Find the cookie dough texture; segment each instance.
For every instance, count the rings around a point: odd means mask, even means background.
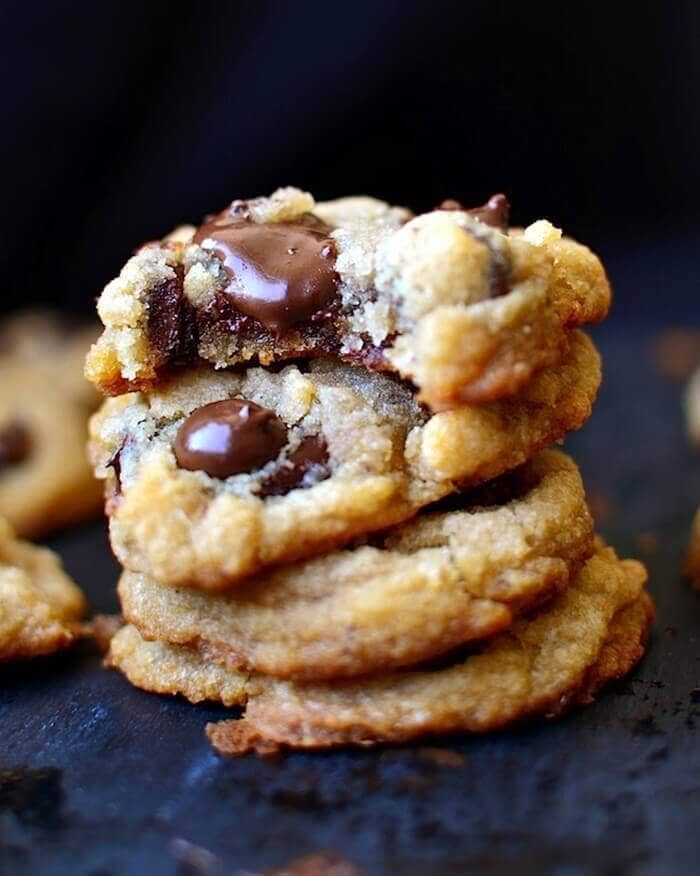
[[[91,329],[66,331],[58,319],[45,313],[27,311],[7,320],[0,325],[0,445],[4,429],[20,427],[27,435],[28,451],[24,458],[10,464],[0,464],[0,514],[7,517],[19,534],[29,537],[37,537],[97,513],[100,506],[100,488],[92,473],[85,451],[88,417],[98,404],[97,394],[82,376],[81,361],[95,332]]]
[[[12,661],[50,654],[70,646],[81,634],[80,621],[86,609],[83,594],[65,573],[58,557],[50,551],[18,540],[8,522],[0,517],[0,661]]]
[[[420,400],[435,410],[494,401],[517,393],[540,369],[557,363],[566,353],[570,329],[605,318],[610,304],[610,288],[599,259],[585,247],[565,237],[543,219],[526,229],[503,231],[479,221],[464,210],[436,210],[414,217],[410,212],[364,196],[317,204],[309,194],[290,188],[246,203],[251,223],[295,222],[311,212],[329,225],[337,256],[338,301],[332,314],[274,336],[257,323],[249,331],[233,330],[225,319],[212,327],[210,315],[220,305],[230,279],[216,253],[189,242],[186,235],[140,250],[103,292],[97,307],[106,330],[87,358],[86,375],[104,391],[113,394],[154,386],[183,355],[189,363],[199,358],[219,368],[258,360],[263,366],[280,359],[330,355],[392,371],[419,387]],[[158,348],[148,328],[155,319],[168,325],[168,352]],[[156,311],[156,294],[160,303],[166,289],[169,303],[164,314]]]
[[[600,546],[570,586],[533,617],[518,619],[510,630],[488,640],[482,649],[441,668],[414,669],[330,683],[304,683],[228,671],[201,658],[193,649],[145,641],[134,627],[127,626],[114,637],[109,660],[137,686],[162,693],[181,694],[194,701],[213,699],[246,706],[243,718],[208,726],[208,735],[216,748],[226,754],[270,753],[282,748],[319,748],[375,742],[401,742],[432,733],[481,732],[502,728],[527,718],[558,714],[564,707],[591,700],[603,684],[626,673],[642,655],[654,608],[644,591],[645,573],[642,566],[634,561],[619,561],[611,549]]]
[[[122,565],[172,587],[187,586],[211,591],[227,587],[267,567],[303,559],[349,543],[353,538],[397,524],[413,516],[418,509],[463,487],[486,481],[514,468],[588,419],[600,381],[600,361],[591,341],[580,333],[573,333],[565,361],[540,373],[517,397],[484,406],[466,406],[432,415],[419,407],[410,388],[386,376],[341,364],[315,362],[304,372],[296,365],[274,372],[255,367],[243,372],[214,372],[206,368],[183,374],[162,389],[110,399],[91,422],[91,453],[97,476],[106,480],[112,545]],[[279,458],[256,472],[219,479],[178,468],[172,447],[179,427],[191,412],[207,403],[234,397],[246,398],[277,413],[289,431],[289,442]],[[285,495],[261,495],[263,483],[306,436],[322,435],[329,449],[327,472],[316,472]]]
[[[453,499],[452,510],[428,512],[364,545],[258,575],[226,594],[214,595],[159,584],[141,574],[125,572],[118,591],[124,615],[148,640],[163,640],[197,649],[206,659],[226,666],[275,676],[314,679],[363,675],[414,664],[510,628],[516,618],[564,589],[593,551],[593,528],[580,478],[574,462],[559,452],[547,451],[499,483]]]

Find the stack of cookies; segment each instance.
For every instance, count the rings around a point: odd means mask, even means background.
[[[588,702],[606,681],[626,673],[642,654],[652,614],[642,565],[619,559],[595,537],[578,469],[568,456],[547,448],[587,421],[601,379],[599,356],[580,326],[606,316],[610,289],[598,258],[545,221],[509,230],[507,200],[500,194],[474,210],[450,201],[421,216],[364,196],[317,204],[309,194],[288,187],[265,198],[234,202],[223,212],[141,248],[104,291],[97,306],[106,330],[87,358],[87,376],[109,397],[91,424],[91,454],[98,477],[105,479],[112,548],[125,569],[118,589],[126,624],[112,639],[109,662],[142,689],[244,707],[243,716],[208,727],[214,746],[227,753],[407,740],[424,734],[495,729],[529,716],[557,714],[571,704]]]

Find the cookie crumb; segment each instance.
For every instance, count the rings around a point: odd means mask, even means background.
[[[111,615],[101,614],[97,614],[92,620],[88,627],[90,637],[94,640],[101,653],[105,654],[108,652],[111,640],[124,623],[123,617],[118,614]]]
[[[352,862],[333,852],[319,852],[310,854],[288,864],[277,868],[264,870],[260,876],[365,876],[364,871]]]
[[[647,555],[651,555],[657,552],[658,548],[658,537],[656,533],[652,531],[645,531],[638,534],[637,539],[637,544],[640,551]]]
[[[177,862],[177,876],[216,876],[223,873],[221,862],[213,853],[206,849],[195,845],[180,837],[172,839],[169,845],[170,852]]]
[[[453,750],[437,747],[422,747],[416,752],[419,759],[439,767],[447,767],[458,768],[465,766],[465,757],[460,753]]]
[[[595,521],[597,526],[604,526],[611,522],[615,511],[613,498],[610,494],[600,489],[592,489],[587,492],[587,503],[591,514]]]
[[[685,380],[700,364],[700,330],[693,330],[679,327],[663,331],[656,335],[652,342],[652,355],[656,368],[661,375],[678,380]]]

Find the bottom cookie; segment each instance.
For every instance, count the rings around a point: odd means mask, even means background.
[[[64,571],[59,558],[49,550],[17,540],[8,522],[0,518],[0,662],[29,658],[53,653],[71,645],[81,634],[81,621],[86,607],[85,600],[81,592]]]
[[[618,560],[613,550],[601,546],[568,589],[533,618],[518,620],[510,631],[491,638],[481,650],[456,659],[450,666],[399,671],[357,680],[308,684],[228,671],[201,658],[192,650],[159,642],[145,642],[134,627],[127,626],[114,636],[108,661],[138,687],[159,693],[180,694],[193,701],[216,700],[228,705],[246,705],[245,717],[208,726],[207,732],[214,746],[223,754],[272,753],[281,748],[322,748],[378,742],[401,742],[432,733],[483,732],[504,727],[529,717],[558,715],[569,706],[590,701],[605,683],[626,674],[642,655],[654,607],[643,589],[647,574],[638,562]]]

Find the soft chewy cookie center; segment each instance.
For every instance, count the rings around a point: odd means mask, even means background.
[[[240,312],[257,320],[267,329],[274,333],[286,331],[296,324],[308,320],[333,302],[336,296],[338,277],[335,271],[335,246],[330,234],[331,228],[312,215],[306,215],[293,222],[259,224],[240,217],[231,208],[198,229],[193,241],[218,254],[231,281],[224,291]]]

